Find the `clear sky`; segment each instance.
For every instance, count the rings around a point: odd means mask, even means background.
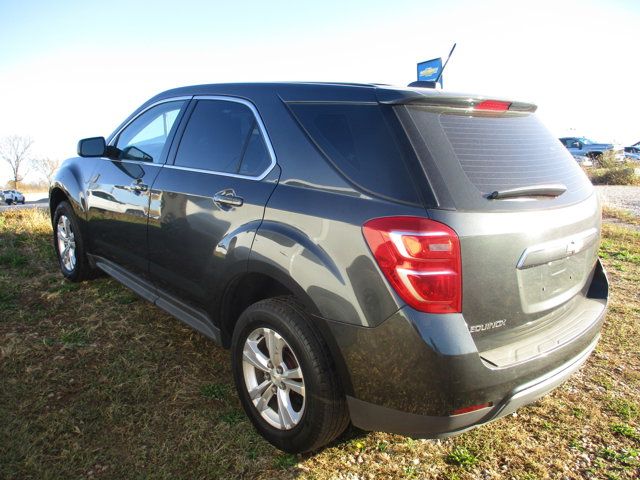
[[[371,82],[404,85],[416,78],[416,61],[446,55],[454,41],[458,47],[444,75],[446,90],[488,94],[538,103],[538,113],[557,136],[571,133],[623,144],[640,142],[640,0],[524,1],[335,0],[315,1],[202,1],[192,0],[143,2],[114,0],[108,2],[65,0],[56,1],[0,0],[0,138],[11,134],[30,135],[36,142],[32,151],[38,155],[63,158],[73,155],[78,138],[108,134],[133,110],[152,95],[169,88],[198,83],[293,80]],[[0,183],[9,179],[8,168],[0,164]]]

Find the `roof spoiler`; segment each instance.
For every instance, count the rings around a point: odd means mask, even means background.
[[[394,105],[418,105],[428,107],[440,111],[447,111],[451,113],[460,113],[464,114],[483,113],[526,114],[535,112],[537,108],[535,104],[480,96],[446,93],[440,90],[425,89],[421,91],[413,90],[377,91],[379,103]],[[416,84],[425,82],[412,82]]]

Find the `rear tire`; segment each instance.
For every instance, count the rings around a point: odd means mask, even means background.
[[[346,403],[328,348],[302,307],[291,297],[279,297],[260,301],[250,306],[242,313],[234,330],[231,349],[234,379],[244,409],[255,427],[264,438],[278,448],[289,453],[301,453],[317,449],[336,439],[347,427],[349,419]]]
[[[55,250],[58,258],[61,271],[65,278],[74,282],[78,282],[89,279],[94,277],[96,272],[90,265],[86,253],[85,244],[81,234],[80,227],[71,205],[67,202],[63,201],[57,207],[54,213],[53,220],[53,237]]]

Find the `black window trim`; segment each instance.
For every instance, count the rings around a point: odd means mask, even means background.
[[[263,122],[255,106],[249,101],[245,99],[237,97],[222,95],[199,95],[192,97],[192,101],[207,100],[225,101],[242,104],[249,108],[253,114],[255,122],[261,132],[262,138],[269,155],[271,162],[261,174],[252,176],[212,170],[187,167],[165,163],[164,168],[180,170],[200,173],[217,175],[259,181],[265,178],[273,169],[277,163],[275,153]],[[181,140],[184,129],[181,133]],[[175,153],[173,160],[175,163]]]

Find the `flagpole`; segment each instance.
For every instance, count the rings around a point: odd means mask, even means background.
[[[440,81],[442,74],[447,65],[450,58],[456,47],[457,43],[454,43],[444,64],[440,71],[439,75],[435,81],[436,84]],[[441,82],[441,87],[442,89],[443,85]]]

